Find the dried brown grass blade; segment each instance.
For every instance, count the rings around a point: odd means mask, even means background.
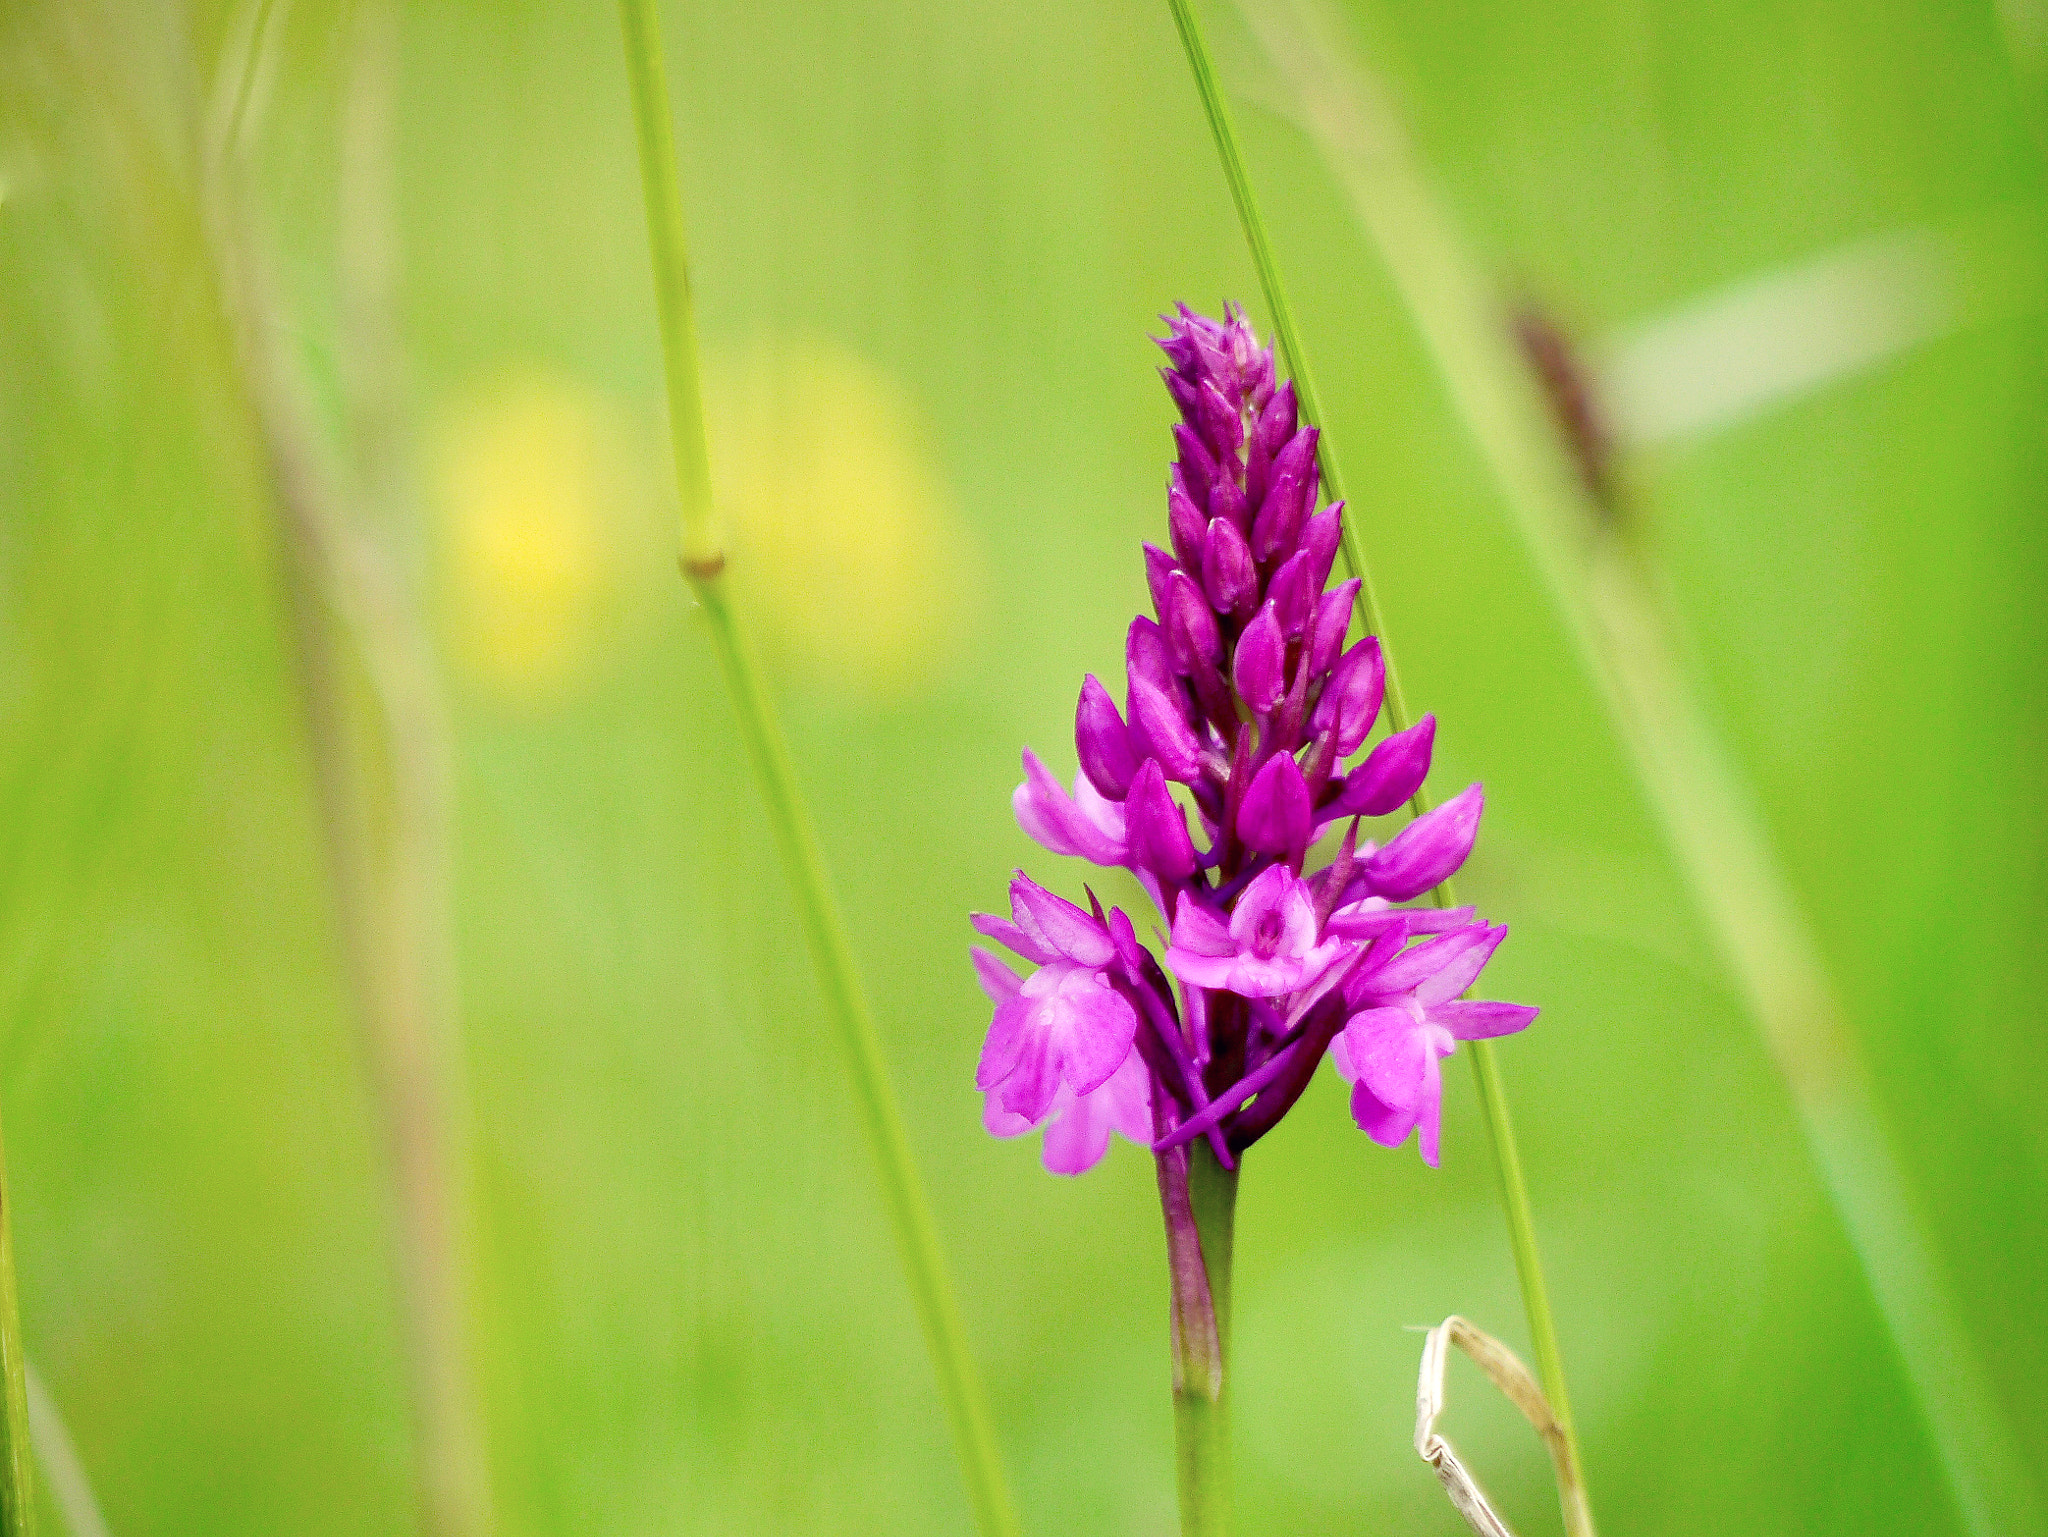
[[[1415,1444],[1418,1455],[1434,1468],[1453,1506],[1480,1537],[1514,1537],[1513,1531],[1493,1507],[1479,1483],[1436,1427],[1445,1406],[1445,1382],[1450,1348],[1455,1345],[1480,1367],[1491,1381],[1522,1413],[1543,1441],[1553,1463],[1567,1532],[1574,1537],[1592,1533],[1589,1509],[1569,1442],[1530,1370],[1510,1349],[1463,1318],[1453,1314],[1427,1333],[1418,1378]]]

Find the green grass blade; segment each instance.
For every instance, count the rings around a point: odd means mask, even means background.
[[[1333,42],[1262,4],[1247,4],[1248,19],[1298,98],[1299,118],[1334,170],[1360,224],[1389,270],[1448,392],[1565,619],[1580,656],[1607,703],[1676,859],[1783,1075],[1820,1174],[1854,1248],[1965,1525],[1977,1537],[2038,1537],[2045,1529],[2038,1494],[1942,1267],[1816,939],[1771,844],[1759,805],[1680,666],[1653,574],[1592,503],[1503,319],[1507,313],[1429,187],[1375,81]]]
[[[977,1525],[985,1537],[1011,1537],[1021,1529],[1000,1457],[986,1396],[967,1346],[963,1323],[929,1207],[808,806],[799,788],[776,715],[754,664],[725,581],[725,558],[713,517],[684,222],[658,25],[653,0],[621,0],[662,336],[682,527],[683,566],[711,635],[825,999],[848,1059],[861,1118],[874,1153],[914,1302],[934,1363]]]

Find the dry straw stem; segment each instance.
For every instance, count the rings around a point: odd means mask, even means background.
[[[1644,790],[1731,974],[1786,1082],[1817,1166],[1861,1263],[1883,1322],[1897,1348],[1966,1529],[1980,1537],[2037,1537],[2046,1530],[2034,1484],[1946,1277],[1811,927],[1772,846],[1760,805],[1683,670],[1658,575],[1645,554],[1589,497],[1508,326],[1508,307],[1485,279],[1420,169],[1379,83],[1351,57],[1322,7],[1286,0],[1239,0],[1256,36],[1292,93],[1290,111],[1326,158],[1390,275],[1566,622],[1581,659],[1612,714]]]
[[[351,474],[333,461],[305,372],[284,341],[291,334],[270,268],[247,165],[261,123],[263,91],[275,68],[264,59],[223,59],[220,90],[206,112],[199,180],[209,246],[269,490],[341,957],[362,1059],[381,1118],[397,1230],[394,1238],[418,1454],[422,1530],[430,1537],[486,1537],[494,1523],[470,1332],[472,1230],[467,1100],[458,1025],[451,891],[452,747],[431,644],[399,561],[371,533],[372,520],[395,525],[411,509],[395,421],[402,421],[390,276],[387,114],[396,43],[389,7],[375,2],[359,11],[344,135],[343,245],[345,432]],[[253,0],[233,35],[259,54],[275,49],[283,0]]]
[[[1418,1378],[1415,1444],[1418,1455],[1435,1469],[1454,1507],[1480,1537],[1514,1537],[1450,1442],[1435,1430],[1444,1409],[1449,1349],[1453,1344],[1466,1353],[1523,1414],[1542,1439],[1553,1462],[1567,1533],[1579,1537],[1592,1531],[1585,1492],[1577,1477],[1570,1444],[1533,1376],[1513,1351],[1460,1316],[1452,1315],[1427,1333]]]

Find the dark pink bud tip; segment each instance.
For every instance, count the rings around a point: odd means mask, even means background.
[[[1317,678],[1327,672],[1338,659],[1361,584],[1359,580],[1353,579],[1320,596],[1309,631],[1308,646],[1308,675]]]
[[[1216,461],[1220,464],[1235,457],[1243,441],[1243,420],[1238,410],[1213,383],[1205,381],[1201,387],[1198,408],[1202,434]]]
[[[1374,893],[1393,901],[1406,901],[1440,884],[1463,864],[1475,842],[1483,807],[1483,788],[1476,783],[1458,796],[1410,823],[1385,847],[1375,852],[1364,862],[1364,873]]]
[[[1111,800],[1123,800],[1139,761],[1124,720],[1108,692],[1092,673],[1086,677],[1077,705],[1075,735],[1079,765],[1098,791]]]
[[[1258,574],[1249,549],[1235,526],[1221,516],[1212,522],[1206,532],[1206,556],[1201,570],[1208,598],[1216,611],[1224,613],[1248,612],[1257,595]]]
[[[1184,568],[1194,571],[1202,570],[1206,548],[1206,519],[1179,485],[1175,484],[1169,490],[1169,528],[1175,556]]]
[[[1147,584],[1155,611],[1163,624],[1167,618],[1169,603],[1168,586],[1170,578],[1178,568],[1172,556],[1147,541],[1143,547]]]
[[[1277,855],[1288,855],[1307,846],[1311,821],[1311,801],[1297,761],[1290,754],[1280,753],[1269,760],[1253,778],[1238,809],[1237,828],[1240,839],[1250,848]]]
[[[1436,723],[1434,715],[1427,715],[1405,731],[1391,735],[1376,746],[1364,763],[1345,779],[1343,789],[1335,804],[1322,814],[1326,820],[1339,815],[1379,816],[1388,814],[1413,797],[1426,778],[1430,766]]]
[[[1176,423],[1172,430],[1179,453],[1178,464],[1188,494],[1198,507],[1206,507],[1212,486],[1218,477],[1217,465],[1196,431],[1185,423]]]
[[[1268,586],[1267,598],[1276,611],[1276,616],[1281,632],[1290,639],[1302,635],[1312,617],[1322,582],[1313,575],[1311,554],[1304,549],[1287,560],[1274,575]]]
[[[1127,633],[1126,650],[1127,675],[1132,682],[1144,681],[1162,690],[1172,687],[1174,676],[1169,652],[1160,625],[1141,615],[1134,619]]]
[[[1182,697],[1177,684],[1170,694],[1135,679],[1130,688],[1133,734],[1142,739],[1146,750],[1168,777],[1190,785],[1201,776],[1203,760],[1200,744],[1180,703]]]
[[[1266,561],[1291,552],[1300,537],[1302,527],[1315,498],[1318,478],[1315,460],[1316,428],[1302,428],[1275,458],[1268,489],[1254,521],[1251,546],[1259,561]]]
[[[1233,662],[1233,681],[1238,693],[1248,708],[1261,717],[1270,713],[1285,690],[1285,638],[1276,617],[1275,605],[1269,601],[1260,611],[1238,640]]]
[[[1383,701],[1385,670],[1378,638],[1367,636],[1340,660],[1317,704],[1311,723],[1316,732],[1334,731],[1337,755],[1341,758],[1355,752],[1369,734]]]
[[[1295,435],[1297,427],[1295,387],[1290,380],[1275,391],[1261,413],[1255,431],[1255,440],[1270,458],[1279,454]]]
[[[1309,585],[1312,592],[1320,593],[1327,583],[1341,538],[1344,503],[1339,502],[1308,519],[1302,535],[1301,550],[1309,559]]]
[[[1173,800],[1158,762],[1148,759],[1136,772],[1126,804],[1128,845],[1135,862],[1163,880],[1184,881],[1195,873],[1196,856],[1183,811]]]
[[[1162,622],[1169,652],[1178,672],[1192,674],[1205,664],[1213,664],[1221,654],[1221,637],[1214,614],[1205,596],[1185,572],[1175,570],[1167,577]]]

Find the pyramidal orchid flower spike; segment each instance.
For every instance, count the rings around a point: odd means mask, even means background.
[[[1463,1000],[1507,932],[1461,910],[1399,908],[1455,873],[1473,848],[1484,802],[1476,784],[1378,844],[1360,839],[1361,819],[1391,814],[1414,796],[1428,772],[1438,724],[1432,715],[1382,740],[1352,767],[1380,716],[1386,673],[1376,637],[1343,646],[1356,582],[1326,591],[1344,508],[1318,508],[1317,428],[1299,421],[1294,393],[1238,309],[1216,322],[1183,307],[1167,320],[1165,383],[1179,411],[1167,497],[1167,548],[1142,551],[1154,615],[1136,617],[1127,635],[1123,707],[1096,676],[1084,679],[1074,720],[1078,771],[1068,788],[1027,748],[1013,804],[1020,826],[1050,852],[1131,871],[1158,906],[1165,944],[1156,957],[1121,910],[1081,909],[1017,873],[1010,886],[1011,918],[976,915],[975,928],[1035,968],[1024,977],[984,948],[973,959],[995,1011],[976,1074],[989,1131],[1005,1137],[1044,1127],[1043,1162],[1056,1173],[1079,1174],[1101,1160],[1112,1130],[1168,1159],[1200,1137],[1226,1171],[1300,1099],[1325,1053],[1349,1083],[1356,1124],[1387,1147],[1416,1135],[1425,1162],[1439,1161],[1440,1061],[1461,1041],[1519,1031],[1537,1015],[1534,1007]],[[1337,852],[1314,869],[1313,849],[1342,826]]]

